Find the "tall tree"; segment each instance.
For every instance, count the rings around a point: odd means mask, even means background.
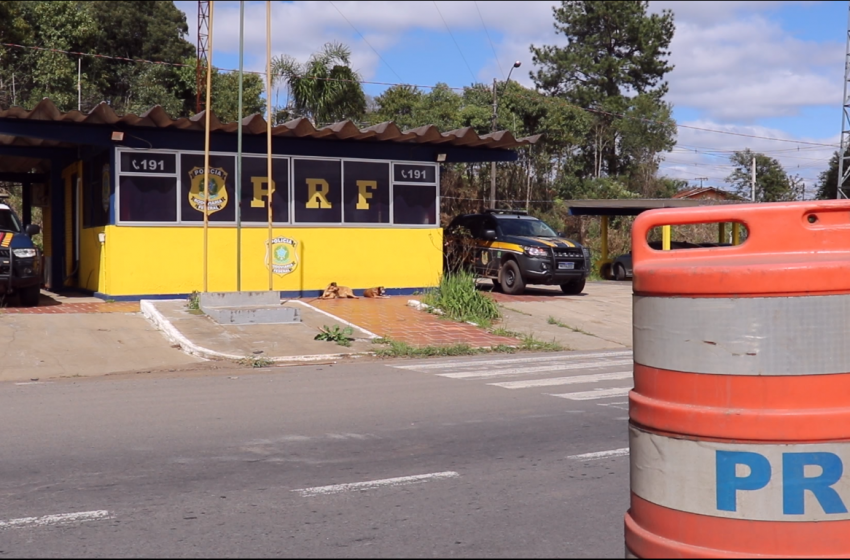
[[[89,5],[98,27],[91,52],[124,58],[177,63],[194,59],[195,48],[188,40],[188,27],[185,14],[170,1],[108,1],[78,2]],[[144,111],[152,104],[160,104],[174,116],[189,116],[194,108],[194,86],[189,90],[181,84],[178,68],[171,66],[121,62],[108,59],[85,59],[83,65],[91,85],[101,99],[106,101],[119,113]]]
[[[816,186],[816,197],[819,199],[834,199],[838,197],[838,173],[839,162],[838,160],[839,152],[835,150],[829,162],[828,168],[820,173],[818,179]],[[842,186],[845,191],[850,190],[850,179],[844,181]],[[850,148],[844,153],[850,156]],[[844,169],[845,173],[849,170]]]
[[[730,159],[735,168],[725,180],[735,188],[736,194],[749,201],[752,197],[752,162],[754,157],[756,163],[755,202],[771,202],[799,200],[803,198],[804,190],[803,180],[798,176],[790,176],[777,160],[763,154],[747,150],[734,152]]]
[[[669,87],[663,78],[674,67],[667,63],[668,49],[674,33],[673,13],[666,9],[660,15],[647,13],[648,1],[590,1],[564,0],[559,7],[553,7],[556,32],[567,38],[566,46],[531,46],[534,63],[541,68],[531,75],[539,89],[596,113],[596,121],[585,141],[583,152],[585,176],[601,176],[600,168],[610,177],[630,172],[628,159],[622,158],[621,141],[624,130],[615,126],[616,118],[634,106],[634,98],[643,96],[660,104]]]
[[[359,74],[350,67],[351,50],[341,43],[326,43],[321,51],[312,55],[306,63],[300,63],[289,55],[283,55],[272,58],[272,75],[277,79],[283,79],[289,87],[293,100],[292,116],[306,117],[316,126],[348,119],[357,120],[362,118],[366,109],[366,102]]]

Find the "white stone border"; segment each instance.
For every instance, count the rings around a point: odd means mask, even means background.
[[[143,316],[156,328],[161,331],[170,342],[179,346],[181,350],[188,354],[210,360],[244,360],[247,356],[228,354],[211,350],[195,344],[179,331],[155,306],[155,302],[185,302],[181,299],[173,300],[140,300],[140,309]],[[374,352],[358,352],[356,353],[348,353],[273,357],[267,356],[262,357],[274,363],[303,362],[320,361],[358,356],[374,355]],[[343,321],[328,313],[322,312],[336,320],[355,327],[350,323]],[[372,338],[379,338],[378,336],[357,327],[360,330],[368,334]]]

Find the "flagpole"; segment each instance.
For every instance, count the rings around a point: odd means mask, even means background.
[[[273,266],[274,258],[272,242],[273,232],[273,220],[272,205],[274,186],[272,175],[272,121],[273,119],[271,101],[271,0],[266,0],[266,7],[267,69],[266,77],[267,79],[267,111],[268,115],[267,128],[267,172],[268,204],[268,253],[269,257],[268,270],[268,275],[269,291],[273,291]]]
[[[205,119],[205,139],[204,162],[204,196],[203,251],[203,291],[208,293],[208,258],[209,186],[210,144],[211,76],[212,72],[213,38],[213,21],[214,1],[210,1],[209,29],[206,84]]]
[[[235,208],[236,213],[237,243],[236,257],[237,261],[237,291],[241,293],[241,201],[242,179],[242,152],[243,132],[242,128],[243,108],[243,73],[244,51],[244,0],[241,0],[240,5],[239,56],[238,104],[238,119],[239,125],[237,131],[236,185],[235,192],[236,199]]]

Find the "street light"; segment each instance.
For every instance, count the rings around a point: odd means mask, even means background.
[[[496,208],[496,161],[491,161],[491,178],[490,207],[494,209]],[[493,109],[491,125],[491,132],[496,133],[497,109],[498,99],[497,95],[496,80],[494,77],[493,84]],[[521,61],[516,61],[509,71],[506,81],[506,88],[511,76],[512,70],[521,66]]]

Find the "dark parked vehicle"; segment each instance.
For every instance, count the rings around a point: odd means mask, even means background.
[[[613,259],[610,270],[614,279],[621,281],[633,277],[632,253],[628,252]],[[698,248],[703,247],[713,247],[726,246],[729,244],[707,243],[693,243],[687,242],[671,241],[670,250]],[[662,250],[662,241],[649,242],[650,247],[657,250]]]
[[[462,267],[475,272],[479,276],[493,279],[494,287],[510,294],[521,294],[527,284],[559,285],[565,294],[580,294],[584,288],[591,264],[590,250],[576,242],[563,237],[542,221],[522,211],[498,210],[488,210],[483,213],[462,215],[455,217],[444,231],[444,245],[445,269],[451,271]]]
[[[4,198],[0,198],[0,295],[17,293],[21,305],[29,307],[38,305],[42,280],[41,253],[30,238],[40,232],[39,225],[30,224],[23,228],[20,220],[11,207],[3,203]]]

